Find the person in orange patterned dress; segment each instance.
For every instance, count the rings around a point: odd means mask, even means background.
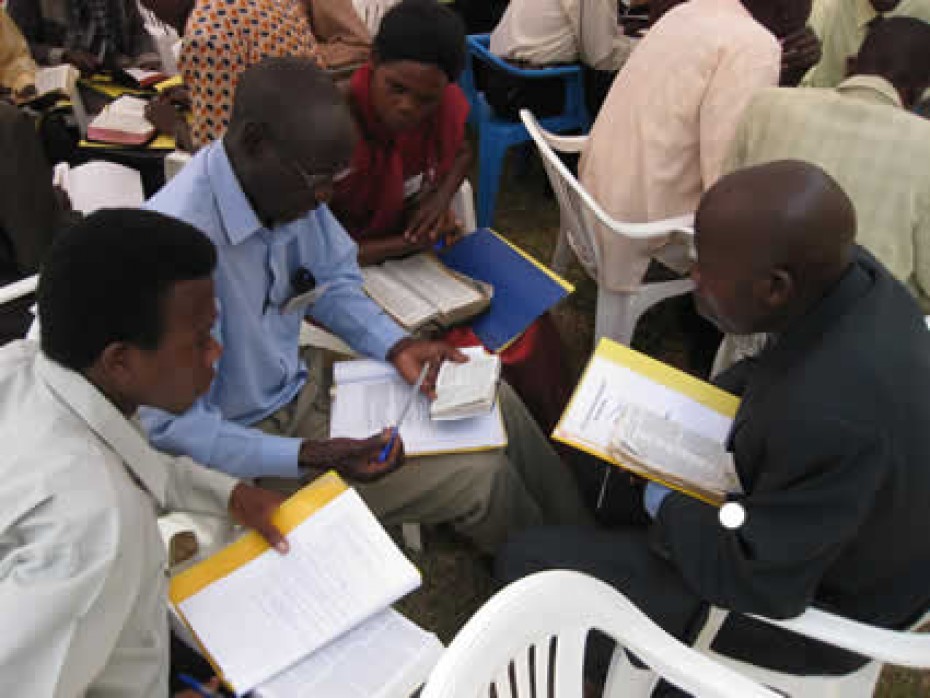
[[[233,96],[238,78],[245,69],[264,58],[289,56],[313,58],[323,68],[338,67],[345,62],[361,62],[367,58],[370,39],[348,0],[329,0],[314,4],[314,11],[309,16],[321,30],[319,43],[309,20],[307,2],[303,0],[142,0],[142,4],[164,22],[174,27],[183,38],[179,67],[185,83],[189,87],[192,113],[191,130],[192,146],[196,149],[218,138],[224,133],[229,120]]]

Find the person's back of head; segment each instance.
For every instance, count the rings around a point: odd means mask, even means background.
[[[385,63],[404,61],[433,65],[444,73],[449,82],[457,81],[465,65],[465,29],[458,16],[434,0],[403,0],[385,14],[373,42],[373,54],[376,62]]]
[[[818,166],[798,161],[779,161],[738,170],[722,178],[704,194],[695,217],[697,260],[694,270],[696,302],[700,311],[723,331],[738,334],[781,331],[817,303],[844,273],[851,259],[856,230],[856,216],[851,201],[836,182]]]
[[[46,356],[65,367],[101,379],[99,387],[115,402],[124,399],[135,404],[152,404],[163,409],[185,409],[208,387],[213,374],[209,363],[218,359],[218,347],[209,335],[215,316],[212,276],[217,261],[212,243],[198,230],[184,222],[150,211],[134,209],[111,209],[92,214],[58,236],[44,261],[38,288],[38,312],[41,325],[41,349]],[[139,376],[146,372],[144,386]]]
[[[911,17],[893,17],[877,23],[871,27],[856,57],[850,60],[850,75],[877,75],[887,80],[898,90],[905,107],[909,108],[915,105],[930,84],[930,24]]]
[[[332,177],[348,164],[355,143],[356,135],[347,104],[330,77],[312,59],[285,57],[264,59],[243,72],[238,82],[229,125],[224,143],[242,187],[262,221],[267,225],[293,221],[327,200],[331,194]]]
[[[770,31],[777,38],[782,39],[804,28],[810,15],[812,6],[812,0],[740,0],[744,6],[756,20]]]

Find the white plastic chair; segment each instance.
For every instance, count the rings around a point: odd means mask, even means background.
[[[394,6],[398,4],[401,0],[353,0],[353,4],[358,14],[366,26],[373,38],[377,33],[383,16]]]
[[[689,279],[642,284],[635,291],[624,293],[607,290],[601,283],[601,264],[597,233],[598,224],[611,230],[618,235],[641,241],[663,239],[672,233],[686,236],[690,248],[693,232],[693,215],[642,224],[626,223],[612,219],[585,190],[556,154],[555,150],[564,153],[580,153],[588,136],[559,136],[543,129],[530,111],[520,110],[521,119],[536,145],[560,206],[561,228],[551,266],[557,273],[564,273],[570,261],[570,249],[574,252],[584,269],[598,285],[595,328],[595,346],[601,337],[608,337],[624,344],[629,344],[639,318],[648,308],[665,299],[691,292],[694,283]]]
[[[552,695],[556,698],[581,698],[583,689],[583,659],[586,636],[591,628],[599,629],[663,675],[666,680],[698,696],[724,698],[774,698],[777,694],[697,653],[662,630],[615,589],[587,575],[569,571],[559,570],[536,573],[505,588],[480,609],[459,632],[433,671],[420,697],[425,698],[486,698],[492,685],[498,698],[523,698]],[[618,698],[630,688],[615,681],[612,672],[604,696]]]
[[[10,283],[0,287],[0,305],[11,302],[35,292],[37,288],[39,276],[36,274],[18,281]]]
[[[891,630],[875,627],[817,609],[811,608],[796,618],[785,620],[777,620],[759,616],[751,617],[833,646],[855,652],[873,659],[857,671],[841,676],[799,676],[766,669],[716,653],[710,647],[729,611],[714,607],[695,644],[695,648],[720,663],[795,698],[865,698],[873,695],[884,663],[917,669],[930,669],[930,634]],[[930,610],[912,627],[913,631],[930,620]]]

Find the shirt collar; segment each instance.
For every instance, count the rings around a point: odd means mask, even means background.
[[[164,456],[150,446],[140,428],[127,418],[87,380],[81,375],[58,364],[39,352],[35,360],[35,371],[40,380],[80,419],[122,459],[125,465],[157,502],[161,509],[165,506],[167,479]]]
[[[264,228],[242,188],[228,157],[223,141],[219,140],[207,146],[206,167],[208,177],[217,205],[223,228],[230,243],[236,246]]]
[[[903,104],[898,92],[890,82],[884,78],[872,75],[855,75],[842,82],[836,89],[841,95],[873,103],[903,108]]]
[[[879,16],[869,0],[855,0],[855,13],[856,25],[859,29],[864,31],[872,20]]]

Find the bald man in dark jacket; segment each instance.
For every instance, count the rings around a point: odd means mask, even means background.
[[[850,201],[831,178],[812,164],[779,162],[735,172],[718,182],[703,198],[696,220],[696,301],[701,312],[727,333],[771,332],[772,342],[756,359],[733,366],[718,382],[743,398],[728,440],[745,493],[738,499],[748,518],[737,531],[721,527],[716,509],[684,495],[647,487],[654,522],[648,527],[623,526],[613,531],[540,530],[514,540],[503,553],[499,570],[506,581],[546,567],[566,567],[591,573],[615,585],[675,636],[692,640],[709,605],[779,618],[796,616],[812,605],[875,625],[903,629],[930,607],[930,432],[930,335],[913,297],[872,256],[854,245],[855,219]],[[763,666],[794,673],[845,673],[864,663],[862,659],[733,614],[714,648]]]

